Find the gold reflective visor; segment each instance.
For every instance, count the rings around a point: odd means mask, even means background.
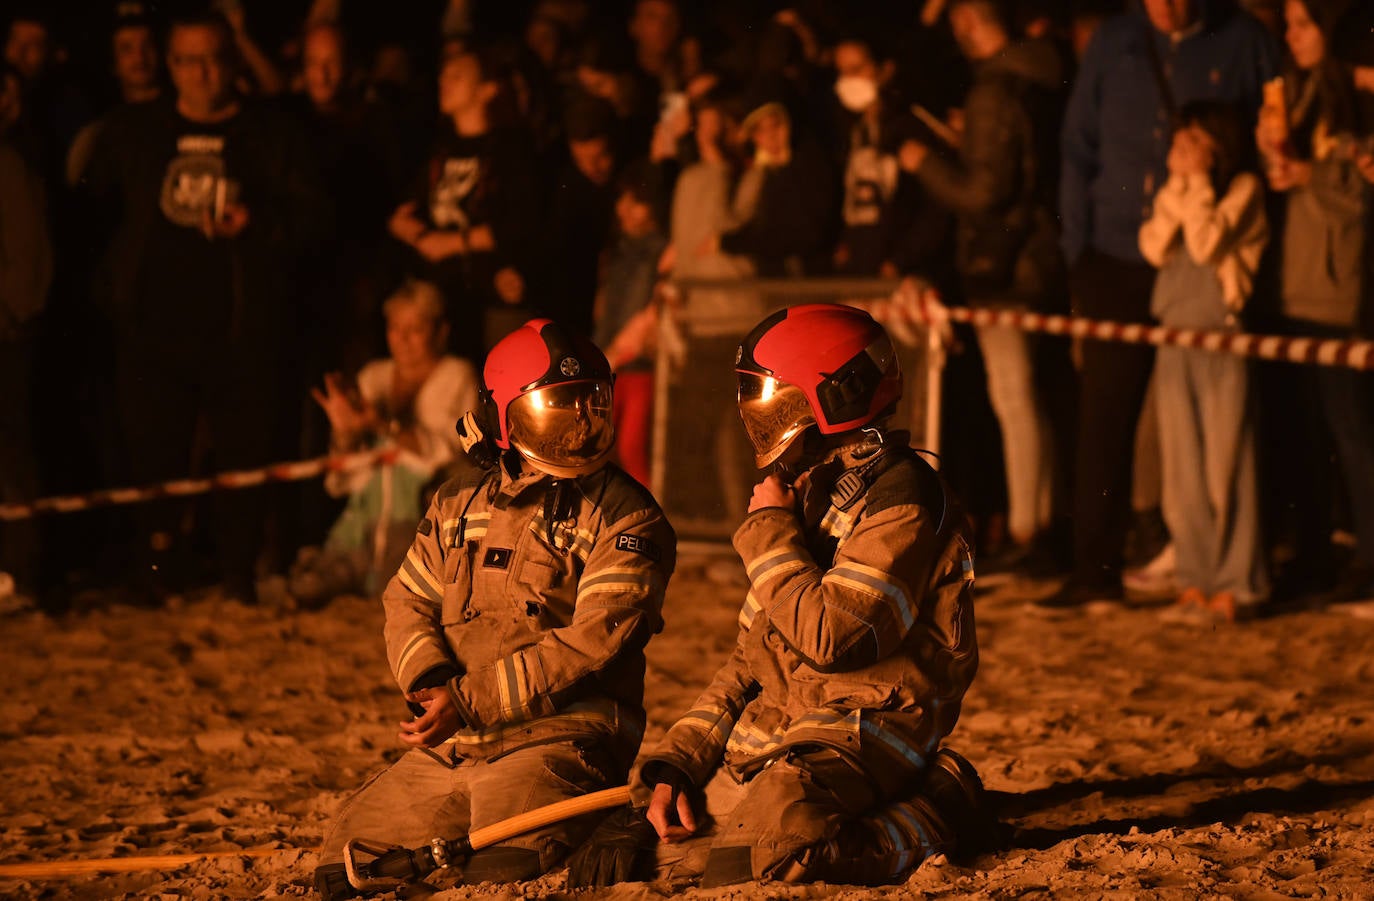
[[[803,430],[816,422],[811,406],[801,389],[771,377],[754,373],[740,372],[738,376],[738,405],[745,429],[756,452],[756,465],[761,469],[769,465],[782,455]]]
[[[507,408],[507,425],[510,443],[537,467],[558,477],[573,477],[593,471],[605,460],[613,447],[614,431],[611,417],[612,391],[609,382],[575,382],[559,384],[531,391],[513,400]]]

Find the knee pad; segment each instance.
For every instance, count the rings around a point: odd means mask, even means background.
[[[711,848],[703,875],[699,884],[701,888],[712,888],[731,885],[750,881],[754,878],[752,868],[752,846],[728,846]]]
[[[484,882],[495,882],[504,883],[536,879],[544,873],[538,852],[530,849],[505,846],[494,846],[475,852],[462,868],[462,880],[466,885]]]

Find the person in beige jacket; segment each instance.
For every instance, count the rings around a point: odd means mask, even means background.
[[[393,674],[415,718],[400,725],[400,740],[412,749],[345,803],[323,845],[315,886],[328,899],[354,896],[341,861],[345,842],[356,837],[408,847],[462,835],[550,803],[624,783],[646,725],[642,700],[646,643],[660,629],[663,595],[675,561],[675,534],[651,494],[612,463],[611,370],[598,348],[548,320],[532,320],[495,345],[484,366],[481,421],[469,412],[460,425],[472,464],[438,491],[399,570],[384,592],[386,652]],[[559,863],[596,825],[583,818],[560,823],[477,852],[461,867],[464,883],[535,878]]]
[[[981,787],[971,765],[940,744],[953,727],[978,664],[972,593],[974,574],[968,523],[958,502],[932,468],[907,447],[906,433],[888,431],[884,424],[901,392],[901,377],[891,340],[866,312],[825,304],[794,307],[766,319],[747,336],[738,354],[739,406],[760,467],[782,466],[754,489],[749,514],[733,538],[749,578],[735,651],[687,713],[683,714],[641,766],[635,781],[638,805],[613,815],[569,862],[570,886],[604,884],[644,875],[648,848],[659,843],[659,875],[671,880],[700,875],[702,887],[759,879],[879,884],[898,880],[933,852],[950,852],[980,807]]]

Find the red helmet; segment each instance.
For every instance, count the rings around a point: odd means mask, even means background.
[[[901,369],[892,342],[884,329],[863,310],[836,304],[799,305],[776,313],[758,324],[743,341],[737,355],[738,399],[742,419],[756,452],[756,464],[763,469],[780,457],[806,428],[813,425],[825,436],[865,427],[885,414],[902,393]]]
[[[604,354],[592,343],[546,318],[531,320],[498,342],[488,355],[483,372],[484,402],[491,403],[495,444],[502,449],[515,449],[537,468],[559,477],[574,477],[600,469],[612,451],[614,434],[611,418],[612,372]]]

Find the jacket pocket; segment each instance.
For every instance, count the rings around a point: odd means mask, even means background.
[[[543,628],[551,628],[566,624],[571,620],[574,599],[564,587],[567,581],[563,571],[551,563],[538,560],[524,560],[516,573],[517,590],[512,598],[526,616],[534,620]]]

